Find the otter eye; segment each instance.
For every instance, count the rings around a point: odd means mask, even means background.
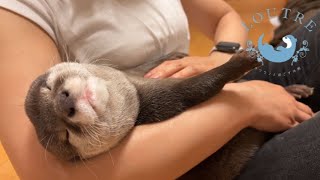
[[[44,81],[42,84],[42,87],[50,91],[52,90],[51,86],[48,85],[47,82]]]
[[[45,84],[45,87],[49,90],[51,91],[52,89],[49,85]]]
[[[70,142],[69,141],[69,133],[67,129],[66,131],[66,141]]]

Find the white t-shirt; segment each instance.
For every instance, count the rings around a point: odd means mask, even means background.
[[[107,63],[118,66],[120,68],[126,68],[136,66],[150,60],[159,58],[171,52],[177,51],[187,53],[189,48],[189,37],[188,22],[182,6],[180,0],[0,0],[0,7],[6,8],[27,18],[39,25],[42,28],[52,37],[60,48],[67,49],[79,62],[88,62]]]

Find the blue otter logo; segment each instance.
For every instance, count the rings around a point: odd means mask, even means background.
[[[278,46],[275,50],[274,47],[271,45],[266,43],[264,44],[262,43],[264,36],[264,34],[263,34],[259,37],[258,44],[258,49],[263,57],[268,60],[275,63],[280,63],[285,62],[289,60],[293,57],[294,54],[296,49],[297,39],[292,35],[288,35],[282,38],[282,39],[286,45],[286,47],[280,46]]]
[[[265,59],[271,62],[276,63],[282,63],[287,61],[292,60],[291,65],[294,63],[298,62],[300,58],[305,58],[308,51],[310,51],[308,47],[308,41],[304,40],[300,49],[296,51],[297,47],[297,39],[292,35],[287,35],[282,38],[283,42],[287,45],[285,46],[287,47],[279,46],[275,48],[271,45],[267,43],[263,44],[264,33],[259,38],[258,42],[258,46],[256,50],[251,40],[247,42],[247,47],[246,51],[257,56],[257,61],[262,63],[263,66],[264,64],[263,60]]]

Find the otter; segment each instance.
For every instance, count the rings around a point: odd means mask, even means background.
[[[176,53],[167,56],[158,61],[154,61],[131,69],[121,70],[107,66],[75,63],[61,63],[54,66],[45,73],[37,78],[32,84],[27,95],[25,103],[25,110],[35,129],[40,143],[50,152],[62,160],[73,161],[79,159],[85,160],[107,151],[114,147],[137,125],[160,122],[176,116],[191,107],[203,102],[219,93],[226,83],[239,79],[247,72],[260,65],[256,58],[245,50],[234,55],[228,62],[221,66],[199,75],[186,79],[147,79],[142,77],[145,73],[165,60],[181,58],[186,54]],[[178,179],[232,179],[236,177],[247,162],[267,139],[269,134],[248,128],[243,130],[221,149]],[[312,94],[312,89],[304,86],[295,86],[295,95],[307,96]]]

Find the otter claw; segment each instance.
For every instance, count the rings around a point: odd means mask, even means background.
[[[285,87],[286,90],[297,99],[306,98],[310,97],[309,96],[313,95],[314,91],[314,88],[309,87],[305,85],[300,85],[294,84],[296,85],[292,85]]]
[[[234,55],[233,56],[230,60],[231,61],[241,61],[243,66],[247,67],[248,70],[250,70],[256,67],[261,66],[261,62],[259,62],[258,63],[256,54],[253,54],[247,51],[243,50]]]

